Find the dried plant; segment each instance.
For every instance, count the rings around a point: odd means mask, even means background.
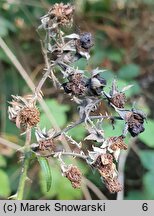
[[[104,91],[107,81],[103,76],[104,69],[96,68],[88,72],[89,77],[85,71],[74,67],[73,63],[77,61],[81,58],[90,59],[90,49],[94,44],[91,32],[82,32],[81,34],[73,33],[69,35],[65,35],[64,30],[72,26],[74,9],[73,5],[60,3],[52,6],[47,14],[41,18],[41,24],[38,31],[45,31],[45,38],[42,43],[42,47],[45,60],[45,72],[36,89],[35,94],[25,98],[17,96],[13,96],[13,100],[10,104],[9,109],[9,119],[15,123],[18,128],[27,135],[26,144],[26,148],[24,156],[24,161],[28,152],[33,152],[39,158],[44,158],[55,157],[59,162],[63,176],[70,180],[74,188],[79,188],[81,185],[81,173],[77,167],[71,164],[67,165],[63,160],[63,156],[68,155],[81,158],[92,168],[98,170],[103,181],[106,186],[111,193],[119,192],[122,188],[118,180],[118,173],[117,166],[119,157],[121,150],[127,150],[127,146],[124,141],[128,131],[134,137],[144,131],[144,121],[146,117],[144,113],[133,108],[129,110],[125,108],[126,98],[125,93],[131,86],[126,86],[120,91],[114,79],[109,93]],[[36,105],[37,100],[42,96],[42,87],[49,76],[52,80],[54,86],[63,90],[63,93],[69,94],[71,99],[77,104],[79,120],[60,131],[56,131],[52,129],[48,131],[39,129],[39,111]],[[80,124],[84,124],[89,135],[84,139],[93,142],[97,142],[100,147],[93,146],[91,151],[83,152],[81,140],[80,144],[67,134],[66,132]],[[114,125],[114,120],[122,120],[124,123],[124,129],[119,136],[105,137],[105,132],[103,128],[103,122],[105,118],[109,123]],[[56,146],[56,141],[60,136],[64,136],[72,144],[78,148],[78,152],[68,152],[64,149],[59,152]],[[92,112],[96,111],[101,101],[106,102],[109,107],[117,114],[117,116],[107,115],[91,115]],[[37,143],[31,143],[31,129],[34,127]],[[62,74],[63,82],[61,83],[56,76],[55,70]],[[22,198],[23,194],[19,188],[17,195],[18,199]],[[48,150],[48,155],[42,152]],[[23,180],[21,176],[21,181]]]

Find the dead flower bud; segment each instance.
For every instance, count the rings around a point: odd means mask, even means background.
[[[83,75],[80,73],[77,73],[69,75],[68,79],[69,81],[65,83],[62,84],[63,87],[65,92],[68,94],[71,93],[73,95],[78,95],[76,96],[83,95],[85,92],[85,83],[83,79]]]
[[[69,179],[71,183],[73,188],[80,188],[81,184],[81,173],[80,171],[76,166],[70,165],[67,170],[63,173],[65,177]]]
[[[116,107],[120,108],[124,108],[125,102],[126,102],[126,98],[125,93],[118,92],[120,93],[115,94],[111,97],[110,102],[116,106]]]
[[[78,39],[76,39],[76,55],[78,55],[78,58],[84,57],[85,58],[88,60],[90,57],[90,49],[93,45],[93,41],[91,33],[87,32],[84,32],[86,33],[82,33],[81,36],[80,34]]]
[[[109,139],[110,147],[109,145],[110,149],[112,149],[114,151],[119,150],[117,149],[123,150],[127,150],[128,147],[127,146],[124,142],[124,140],[123,136],[119,136],[117,137],[110,137]]]
[[[133,137],[134,137],[143,132],[145,129],[143,123],[144,125],[145,114],[138,110],[132,110],[134,111],[130,112],[127,113],[125,118],[128,126],[128,130]]]
[[[103,89],[106,85],[106,80],[100,76],[100,72],[102,72],[100,69],[99,71],[96,67],[96,69],[92,71],[92,77],[88,80],[86,85],[88,89],[90,95],[99,96],[100,96]]]
[[[107,153],[105,154],[99,155],[96,160],[92,165],[96,168],[97,168],[99,172],[104,179],[111,178],[115,177],[117,174],[116,167],[114,163],[113,162],[113,156],[111,154]]]
[[[25,98],[18,96],[11,96],[13,97],[13,101],[9,103],[13,106],[12,107],[10,106],[8,107],[9,119],[14,122],[15,122],[17,127],[22,129],[24,131],[28,128],[34,127],[39,123],[40,119],[40,113],[38,109],[36,108],[35,103],[36,102],[32,102],[31,97],[31,95],[29,98]]]
[[[63,26],[71,26],[73,21],[73,19],[74,7],[69,4],[65,4],[61,3],[59,4],[57,3],[53,5],[49,11],[48,14],[43,17],[42,16],[41,22],[42,20],[42,25],[43,27],[48,29],[52,28],[56,28],[58,25]]]
[[[102,166],[107,165],[111,164],[110,165],[113,163],[113,156],[111,154],[107,153],[106,154],[102,154],[98,156],[94,164],[94,166],[98,168],[99,169],[103,168],[102,167]]]
[[[104,181],[106,186],[110,192],[111,193],[116,193],[122,190],[122,187],[119,182],[117,178],[118,177],[114,177],[116,178],[111,179],[109,178],[104,180],[106,181]]]
[[[126,97],[124,91],[131,87],[132,86],[128,86],[128,88],[125,87],[122,91],[119,91],[117,87],[116,80],[114,80],[112,84],[112,88],[109,94],[109,95],[105,93],[106,96],[110,104],[113,105],[118,108],[124,108],[124,106],[126,102]]]
[[[53,137],[55,133],[55,131],[53,130],[46,131],[45,127],[42,131],[37,129],[35,132],[35,134],[37,141],[39,145],[39,150],[43,151],[46,150],[55,151],[56,147],[55,143],[54,142]]]

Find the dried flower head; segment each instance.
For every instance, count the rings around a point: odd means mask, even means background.
[[[83,79],[83,75],[80,73],[76,73],[69,75],[68,78],[69,81],[65,83],[62,84],[63,87],[66,93],[71,93],[73,95],[83,95],[85,92],[85,83]]]
[[[110,137],[109,139],[110,147],[109,145],[110,149],[112,149],[114,151],[119,150],[117,149],[123,150],[127,150],[128,147],[127,146],[124,142],[124,140],[123,136],[118,136],[120,137]]]
[[[55,145],[53,137],[55,133],[55,131],[53,130],[46,131],[45,127],[43,130],[37,129],[35,132],[36,138],[38,142],[39,146],[39,150],[43,151],[46,150],[55,151],[56,147],[56,145]]]
[[[141,133],[145,130],[144,127],[143,123],[144,124],[145,115],[139,111],[131,111],[133,112],[128,112],[127,116],[126,114],[126,119],[128,127],[128,130],[133,137],[134,137]]]
[[[25,98],[18,96],[11,96],[13,97],[13,101],[9,103],[13,106],[12,107],[10,106],[8,107],[9,119],[15,123],[17,127],[22,129],[24,131],[29,128],[34,127],[39,123],[40,119],[40,113],[38,109],[36,108],[35,103],[32,99],[32,97],[30,96],[26,98]]]
[[[126,98],[125,93],[120,92],[115,94],[110,98],[110,102],[114,105],[119,108],[124,108],[125,102],[126,102]]]
[[[114,179],[110,179],[110,178],[104,180],[106,181],[104,181],[106,186],[110,192],[111,193],[116,193],[122,190],[122,187],[119,182],[117,178],[116,176]]]
[[[96,160],[94,164],[92,165],[97,168],[102,177],[105,179],[109,178],[113,178],[117,173],[116,169],[115,171],[116,168],[113,162],[113,156],[111,154],[107,153],[105,154],[99,155]]]
[[[46,29],[54,29],[58,27],[59,26],[71,26],[73,21],[74,6],[73,8],[73,6],[69,4],[65,4],[61,3],[60,4],[56,3],[57,4],[54,4],[46,15],[41,18],[42,23],[42,27],[44,27]]]
[[[81,173],[80,171],[76,166],[70,165],[66,171],[64,173],[65,177],[69,179],[70,180],[73,187],[74,188],[80,188],[81,184]]]
[[[109,94],[108,94],[104,92],[105,95],[111,105],[116,107],[119,108],[124,108],[126,101],[126,97],[124,91],[125,91],[132,87],[132,85],[131,85],[124,87],[120,92],[118,89],[116,82],[116,80],[114,80],[113,79],[112,88]]]

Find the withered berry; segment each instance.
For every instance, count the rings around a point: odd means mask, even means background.
[[[64,90],[67,94],[72,93],[74,95],[83,95],[85,91],[85,83],[83,79],[82,74],[78,73],[74,74],[73,74],[68,77],[69,82],[63,83],[62,85],[64,89]]]
[[[80,35],[80,46],[85,49],[88,49],[92,47],[93,46],[93,42],[91,33],[87,32],[83,33]]]
[[[127,117],[128,130],[133,137],[134,137],[141,133],[145,130],[144,127],[144,125],[143,125],[145,117],[140,113],[136,112],[132,112],[131,115],[129,115],[128,119]]]

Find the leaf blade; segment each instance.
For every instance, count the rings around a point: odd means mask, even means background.
[[[46,158],[38,156],[37,158],[41,168],[46,180],[47,192],[50,190],[51,186],[52,178],[51,171],[48,160]]]

